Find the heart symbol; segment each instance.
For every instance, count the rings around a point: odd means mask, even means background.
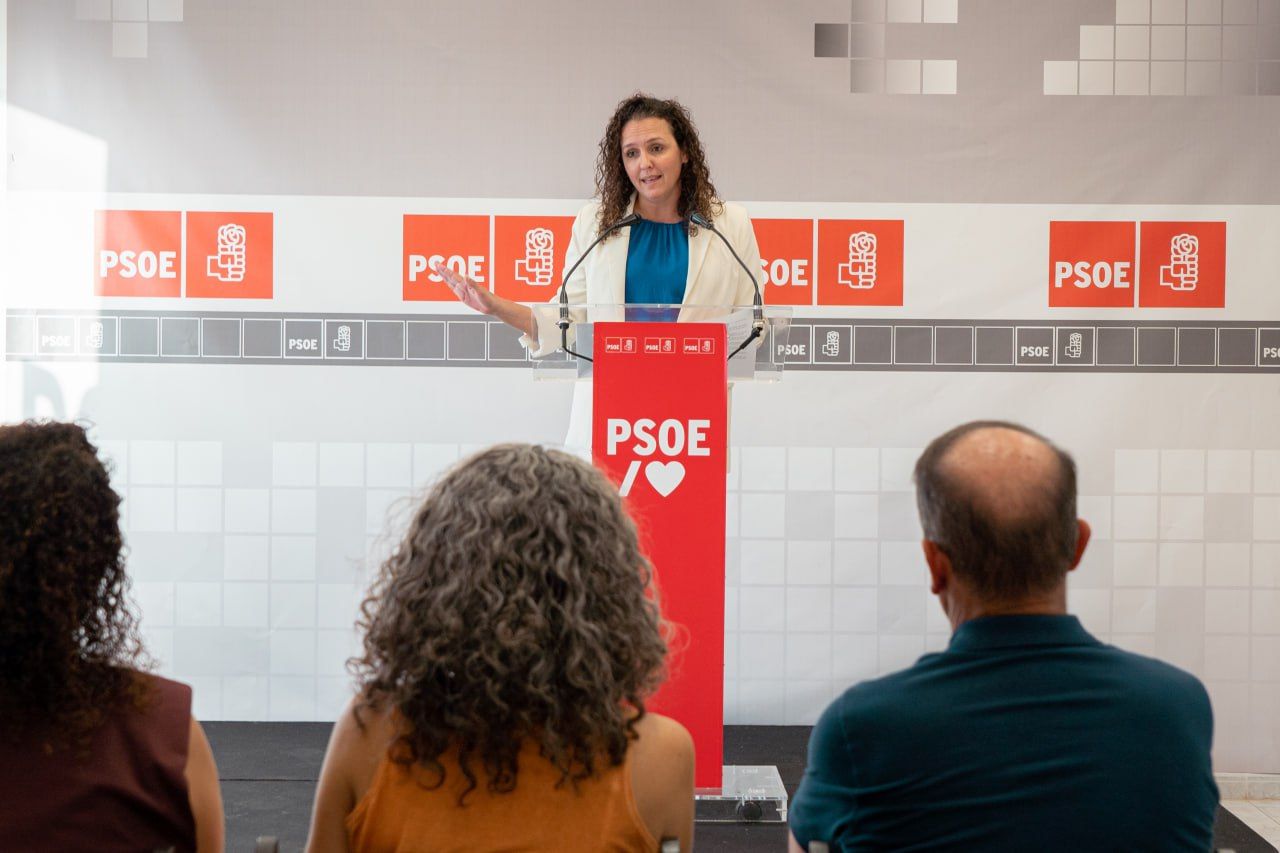
[[[671,494],[680,484],[683,480],[685,475],[685,468],[681,462],[673,461],[666,463],[651,461],[645,467],[645,476],[656,491],[665,498]]]

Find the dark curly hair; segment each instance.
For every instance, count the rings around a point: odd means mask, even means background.
[[[596,194],[600,201],[597,233],[609,224],[623,217],[635,190],[623,164],[621,149],[621,131],[626,124],[634,119],[657,118],[667,121],[679,150],[688,157],[681,169],[681,188],[677,206],[678,214],[686,219],[695,212],[711,219],[722,213],[723,205],[711,180],[705,154],[692,118],[687,109],[674,99],[662,100],[643,93],[636,93],[618,104],[600,140],[595,173]],[[697,227],[690,223],[686,226],[691,236],[697,232]]]
[[[0,729],[6,737],[43,736],[51,746],[82,745],[112,709],[128,699],[141,708],[149,694],[136,672],[150,668],[137,632],[137,618],[129,603],[118,511],[120,500],[82,427],[70,423],[30,422],[0,427]]]
[[[422,765],[443,785],[446,773],[440,755],[454,749],[466,783],[458,802],[475,789],[481,772],[491,793],[513,791],[521,745],[530,739],[572,785],[593,775],[599,767],[621,764],[648,697],[663,679],[666,647],[649,565],[640,551],[635,528],[614,488],[594,467],[564,452],[511,443],[480,452],[456,466],[434,486],[415,515],[406,536],[383,566],[361,610],[365,653],[349,663],[360,685],[356,719],[366,709],[397,711],[400,729],[387,754],[402,765]]]

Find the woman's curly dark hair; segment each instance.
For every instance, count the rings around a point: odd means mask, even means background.
[[[478,770],[493,793],[509,792],[515,788],[521,745],[530,739],[573,785],[604,767],[621,764],[648,697],[663,679],[666,648],[649,566],[615,488],[592,466],[564,452],[510,443],[477,453],[443,476],[416,512],[406,536],[383,566],[361,610],[365,654],[349,663],[360,684],[357,720],[362,709],[395,710],[402,726],[388,753],[397,763],[423,766],[443,784],[446,773],[440,755],[454,749],[466,784],[458,802],[477,787]]]
[[[682,167],[680,178],[681,186],[677,209],[680,216],[686,218],[696,212],[711,220],[722,212],[723,205],[711,180],[705,154],[692,118],[687,109],[674,99],[662,100],[643,93],[637,93],[619,103],[607,125],[599,145],[595,176],[596,192],[600,205],[597,232],[624,216],[635,190],[623,164],[621,149],[621,133],[624,126],[634,119],[657,118],[665,120],[670,127],[677,146],[688,158]],[[692,236],[698,229],[689,222],[687,232]]]
[[[52,745],[84,745],[89,734],[126,698],[141,706],[147,693],[136,672],[150,667],[137,632],[137,618],[130,605],[118,511],[120,500],[82,427],[70,423],[30,422],[0,427],[0,731],[5,737],[40,736]]]

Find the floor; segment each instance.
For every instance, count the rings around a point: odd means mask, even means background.
[[[301,850],[305,843],[314,788],[330,730],[328,723],[257,723],[205,722],[205,727],[217,760],[222,784],[229,853],[251,852],[257,835],[275,835],[285,853]],[[789,792],[793,794],[804,767],[808,727],[726,726],[725,747],[728,764],[776,764]],[[1219,810],[1215,833],[1215,849],[1228,849],[1240,853],[1275,853],[1280,843],[1280,800],[1276,801],[1225,801]],[[696,849],[702,853],[779,853],[786,850],[786,827],[779,825],[699,825],[696,831]]]

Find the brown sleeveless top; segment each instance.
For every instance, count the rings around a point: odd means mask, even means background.
[[[141,711],[126,699],[91,737],[88,755],[76,747],[60,748],[47,755],[39,737],[0,748],[0,850],[81,851],[147,851],[172,847],[178,851],[194,850],[197,843],[185,776],[190,727],[191,689],[188,685],[144,674],[152,689],[149,702]]]
[[[434,853],[505,853],[545,851],[560,853],[654,853],[659,845],[639,816],[630,783],[630,749],[622,765],[598,770],[595,777],[578,783],[577,790],[568,782],[556,788],[561,772],[539,754],[537,745],[529,741],[521,749],[516,788],[511,793],[495,794],[487,791],[482,776],[461,807],[456,800],[465,783],[453,754],[442,755],[440,761],[446,771],[445,784],[428,789],[439,777],[419,766],[407,768],[383,756],[368,791],[345,820],[352,851],[430,851]]]

